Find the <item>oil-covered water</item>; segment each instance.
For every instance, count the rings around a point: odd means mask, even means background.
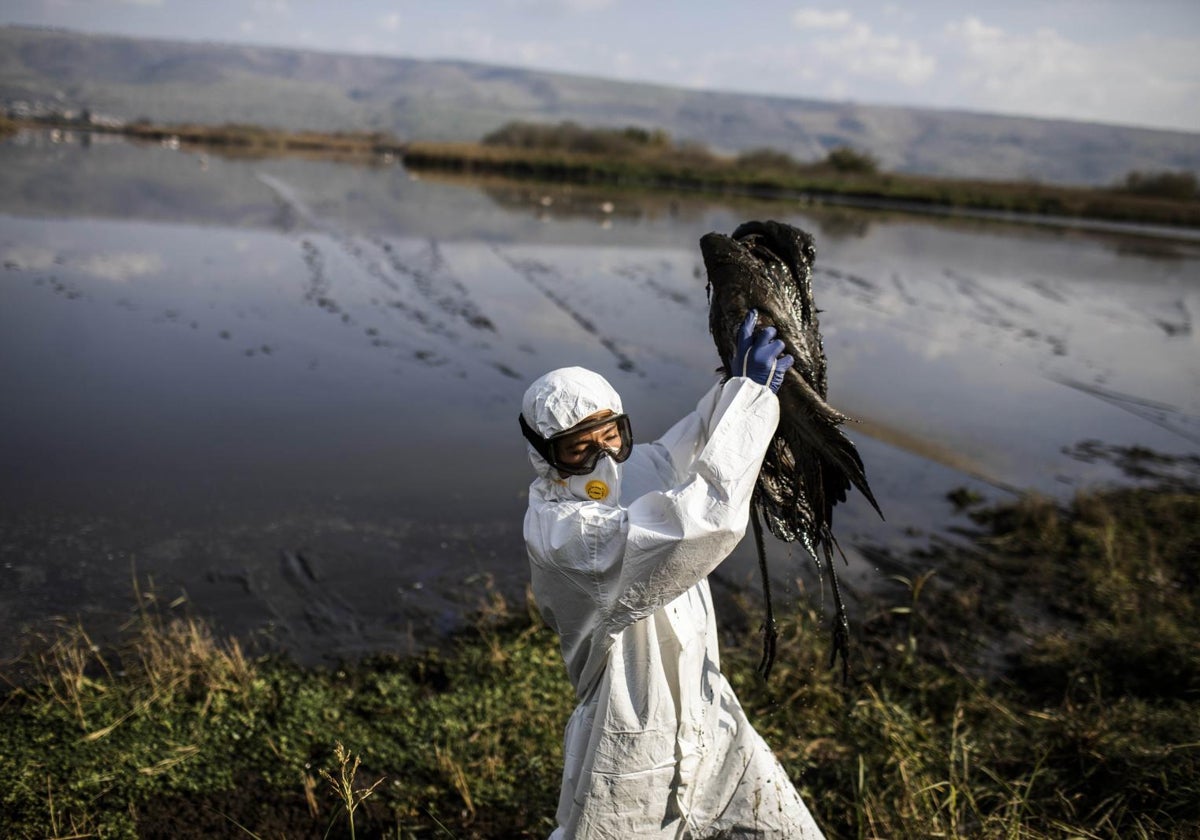
[[[964,485],[996,500],[1022,488],[1060,495],[1121,476],[1103,454],[1135,446],[1186,458],[1200,451],[1200,248],[1194,241],[807,206],[416,178],[394,163],[374,167],[296,160],[230,160],[116,141],[82,146],[25,134],[0,146],[0,639],[0,656],[9,656],[51,616],[77,617],[102,634],[133,607],[132,578],[149,579],[164,599],[181,593],[222,631],[260,639],[306,660],[411,649],[452,628],[493,589],[520,600],[527,574],[520,529],[530,471],[516,419],[525,384],[552,367],[579,363],[604,373],[622,393],[638,439],[653,438],[689,409],[714,379],[699,236],[753,218],[779,218],[813,232],[818,248],[815,290],[829,363],[829,401],[861,422],[851,428],[887,522],[855,496],[835,511],[835,530],[852,563],[851,586],[881,585],[895,569],[879,566],[879,550],[899,552],[959,523],[945,493]],[[801,550],[774,544],[771,563],[793,599],[798,578],[816,600],[817,577]],[[752,551],[746,543],[718,574],[724,585],[755,587]]]

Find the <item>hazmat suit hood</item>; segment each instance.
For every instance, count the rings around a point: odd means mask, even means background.
[[[624,413],[620,396],[608,381],[599,374],[581,367],[565,367],[548,372],[530,385],[523,397],[522,414],[526,422],[540,435],[547,438],[567,430],[599,411],[610,410],[616,414]],[[604,501],[615,506],[620,496],[621,466],[610,457],[601,457],[592,473],[565,478],[527,443],[530,460],[539,478],[535,484],[543,484],[543,490],[550,498]],[[597,498],[595,489],[597,480],[606,487],[604,496]]]

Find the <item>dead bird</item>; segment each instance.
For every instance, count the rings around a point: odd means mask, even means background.
[[[826,361],[812,289],[812,266],[817,252],[810,234],[784,223],[751,221],[739,226],[730,236],[710,232],[699,240],[708,278],[710,331],[728,377],[728,360],[733,356],[737,331],[749,309],[758,310],[758,327],[773,326],[794,360],[778,393],[781,412],[779,426],[765,456],[752,499],[752,521],[764,587],[766,621],[760,673],[767,678],[775,657],[776,628],[772,609],[760,515],[775,538],[788,542],[800,541],[820,567],[823,561],[830,578],[836,610],[830,668],[842,657],[843,681],[848,681],[848,626],[833,559],[832,509],[853,485],[883,517],[868,484],[860,455],[838,426],[850,419],[826,403]]]

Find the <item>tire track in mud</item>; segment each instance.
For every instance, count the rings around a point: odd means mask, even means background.
[[[596,324],[569,303],[565,296],[556,291],[553,284],[548,281],[557,279],[560,287],[562,278],[551,266],[534,259],[522,259],[508,255],[495,246],[493,252],[532,286],[572,320],[586,333],[592,336],[617,359],[619,370],[637,373],[640,377],[645,375],[619,346],[615,339],[605,335],[600,331]]]
[[[1016,323],[1008,316],[1014,312],[1029,315],[1035,314],[1033,308],[1012,298],[996,293],[979,280],[946,267],[942,274],[955,283],[958,292],[963,298],[977,306],[979,310],[995,319],[996,324],[1007,329],[1016,328]]]
[[[309,272],[304,297],[307,302],[338,318],[343,325],[349,328],[359,328],[359,322],[334,295],[327,265],[328,261],[324,251],[314,240],[305,238],[301,243],[304,262]],[[440,358],[427,349],[416,344],[406,335],[385,337],[377,326],[366,326],[362,331],[372,347],[389,350],[399,350],[417,360],[429,364],[446,364],[449,360]],[[335,234],[329,237],[344,255],[369,278],[386,285],[392,281],[357,248],[351,240],[339,241]]]
[[[380,236],[356,237],[319,218],[286,182],[259,172],[257,178],[275,193],[277,200],[289,209],[289,219],[299,220],[329,240],[354,269],[385,290],[384,295],[369,297],[368,304],[389,317],[399,317],[425,334],[461,345],[467,343],[453,324],[460,321],[478,336],[472,348],[483,351],[494,351],[493,344],[483,336],[498,334],[495,324],[474,300],[466,286],[449,271],[439,243],[431,238],[416,263],[403,258],[393,243]],[[310,276],[305,288],[305,300],[338,317],[348,327],[357,326],[357,321],[336,297],[329,274],[328,259],[312,236],[301,241],[303,257]],[[412,359],[428,366],[454,366],[460,375],[466,375],[467,367],[431,349],[428,342],[414,341],[409,329],[402,335],[383,335],[380,329],[372,326],[363,330],[374,348],[399,350]],[[484,363],[507,378],[519,380],[524,377],[503,361],[494,359]]]
[[[279,201],[291,208],[295,216],[328,237],[370,277],[397,295],[404,294],[400,284],[384,269],[384,262],[396,274],[408,277],[420,296],[434,304],[446,314],[461,317],[473,328],[495,331],[494,325],[470,299],[469,293],[461,282],[451,276],[435,276],[442,273],[446,263],[436,240],[429,240],[429,269],[421,269],[400,261],[391,243],[379,237],[368,237],[364,240],[354,237],[319,219],[288,184],[265,173],[256,173],[256,177],[274,192]],[[447,337],[458,338],[448,327],[400,300],[390,300],[386,304],[412,315],[419,323]],[[437,294],[434,282],[449,285],[458,295]],[[384,256],[381,260],[367,253],[364,242],[376,247]],[[328,292],[327,280],[323,288]]]
[[[1200,418],[1189,414],[1179,406],[1109,389],[1103,385],[1113,371],[1084,353],[1084,358],[1074,358],[1075,365],[1093,371],[1090,383],[1052,370],[1059,365],[1047,359],[1037,365],[1048,379],[1103,401],[1193,443],[1200,443]],[[1045,308],[1025,303],[987,288],[977,279],[945,268],[942,274],[955,283],[958,293],[978,308],[986,323],[1013,333],[1021,338],[1047,345],[1054,358],[1065,359],[1072,354],[1065,337],[1020,324],[1030,322],[1048,324]],[[1169,340],[1189,337],[1192,333],[1191,313],[1182,299],[1159,303],[1131,298],[1123,303],[1105,305],[1095,313],[1126,329],[1139,321],[1145,329],[1159,329]],[[1076,304],[1069,292],[1045,278],[1035,278],[1019,284],[1051,308],[1071,308]]]
[[[662,282],[656,277],[653,269],[641,264],[632,264],[615,268],[613,273],[643,287],[659,299],[690,309],[700,308],[698,295],[690,295],[682,291],[670,287]],[[671,264],[662,260],[657,267],[665,274],[670,272]],[[707,304],[702,307],[707,311]]]
[[[436,239],[429,239],[421,257],[427,265],[414,264],[403,259],[393,243],[375,236],[367,240],[381,252],[395,276],[406,277],[418,296],[451,319],[465,324],[476,333],[475,348],[492,352],[493,344],[485,335],[499,336],[499,331],[495,323],[474,300],[465,284],[446,269],[446,261],[439,243]],[[435,322],[425,310],[397,299],[388,303],[428,329],[432,329],[457,342],[462,341],[459,335],[442,321]],[[525,378],[502,360],[493,359],[485,363],[506,378],[520,380]]]
[[[385,269],[381,261],[368,254],[362,243],[335,226],[319,219],[288,184],[261,171],[255,176],[273,192],[280,203],[290,209],[290,215],[329,240],[358,271],[396,296],[403,295],[403,288]],[[358,321],[335,296],[328,268],[328,258],[311,236],[301,241],[302,254],[309,276],[305,289],[305,300],[340,319],[346,327],[357,327]],[[398,335],[384,336],[378,327],[370,326],[363,330],[371,346],[381,349],[397,349],[415,360],[428,365],[445,365],[451,361],[426,347]],[[456,335],[424,312],[396,297],[382,302],[373,298],[369,303],[384,312],[398,312],[427,332],[456,340]]]
[[[418,297],[455,322],[460,321],[476,333],[475,350],[494,351],[495,347],[486,335],[497,336],[499,332],[494,322],[474,300],[466,285],[449,271],[440,244],[434,239],[428,240],[423,253],[417,256],[425,265],[415,264],[402,258],[394,244],[380,237],[369,237],[368,241],[379,250],[394,276],[406,278]],[[397,298],[389,301],[388,305],[402,312],[417,323],[458,343],[462,343],[462,337],[444,321],[434,319],[428,311]],[[508,379],[523,380],[524,376],[502,360],[493,359],[485,363]],[[398,291],[398,286],[390,285],[394,290]]]
[[[310,239],[303,239],[301,243],[302,256],[310,276],[304,288],[304,300],[329,313],[340,317],[349,324],[350,315],[343,312],[339,304],[330,295],[331,284],[325,271],[324,255]]]
[[[289,210],[289,220],[298,220],[330,241],[351,263],[370,278],[398,294],[401,289],[349,234],[320,219],[289,184],[266,173],[256,172],[255,177],[271,190],[280,204]],[[329,260],[313,238],[306,238],[301,241],[302,255],[310,276],[305,287],[305,300],[340,319],[348,327],[357,327],[357,321],[335,296],[327,265]],[[384,349],[400,347],[418,360],[427,363],[438,363],[431,352],[415,346],[410,342],[381,336],[377,327],[367,327],[364,331],[372,346]],[[293,224],[285,228],[285,233],[290,231]]]
[[[955,285],[953,290],[967,305],[967,314],[972,307],[980,326],[1002,330],[1022,340],[1046,346],[1055,357],[1064,357],[1069,354],[1066,339],[1021,324],[1038,313],[1034,307],[986,288],[981,281],[946,267],[941,273]],[[814,274],[834,280],[849,297],[868,307],[881,308],[887,293],[885,287],[861,275],[831,267],[815,267]],[[913,291],[897,272],[891,272],[890,283],[899,301],[908,308],[921,310],[926,315],[933,313],[952,313],[952,307],[928,294],[923,297]],[[1033,281],[1024,284],[1041,297],[1056,304],[1067,305],[1069,299],[1045,281]]]
[[[1126,329],[1136,325],[1140,329],[1158,332],[1169,341],[1187,340],[1194,335],[1194,314],[1186,296],[1155,300],[1137,298],[1103,298],[1095,302],[1072,295],[1072,287],[1045,277],[1026,278],[997,290],[989,287],[984,280],[944,267],[940,273],[950,284],[949,288],[918,282],[914,290],[894,272],[890,281],[903,304],[926,313],[949,312],[956,318],[976,322],[978,327],[1004,332],[1013,338],[1042,347],[1035,364],[1043,377],[1111,405],[1190,442],[1200,444],[1200,418],[1173,401],[1158,401],[1105,387],[1105,381],[1113,371],[1106,366],[1104,356],[1092,359],[1084,348],[1084,358],[1078,358],[1079,348],[1072,349],[1065,335],[1057,334],[1056,323],[1074,323],[1068,315],[1082,304],[1093,316],[1105,319]],[[870,307],[880,304],[884,290],[869,280],[841,270],[821,267],[813,271],[836,282],[847,295]]]
[[[864,277],[845,271],[830,267],[813,267],[814,275],[829,278],[839,282],[847,292],[864,304],[871,305],[877,303],[883,291],[878,285]]]
[[[349,235],[319,218],[288,183],[265,173],[256,172],[255,177],[269,189],[286,212],[287,224],[282,226],[285,233],[291,232],[297,221],[329,240],[356,266],[368,276],[397,292],[400,288],[385,275],[376,263],[368,258],[361,246]],[[311,236],[301,240],[302,258],[309,274],[304,287],[305,301],[336,317],[347,327],[353,328],[358,325],[357,320],[335,296],[325,253]],[[367,327],[364,331],[371,345],[383,349],[401,347],[418,360],[430,363],[429,355],[422,357],[422,350],[413,346],[410,342],[381,337],[377,327]]]
[[[446,264],[439,243],[431,238],[427,244],[427,267],[422,267],[403,261],[391,243],[379,237],[373,237],[368,240],[385,254],[385,258],[394,273],[408,277],[418,294],[446,315],[461,320],[475,330],[497,333],[495,324],[474,301],[465,285],[445,269]]]
[[[1051,380],[1103,401],[1175,434],[1195,444],[1200,445],[1200,418],[1186,413],[1180,407],[1167,403],[1147,399],[1107,389],[1095,384],[1082,382],[1065,376],[1050,376]]]
[[[1184,301],[1179,299],[1166,306],[1167,311],[1157,315],[1151,315],[1154,324],[1162,330],[1168,338],[1180,338],[1192,335],[1193,331],[1192,315]]]
[[[963,274],[950,268],[943,268],[942,275],[954,283],[956,292],[980,313],[980,321],[985,326],[995,327],[1032,342],[1045,344],[1056,357],[1068,357],[1068,343],[1062,336],[1046,333],[1022,324],[1033,318],[1036,322],[1037,309],[1012,297],[1000,294],[988,288],[977,278]],[[1068,303],[1067,298],[1045,282],[1035,281],[1023,284],[1044,299],[1064,306]]]
[[[449,325],[422,306],[414,305],[403,298],[407,291],[394,274],[390,273],[384,258],[378,258],[367,253],[362,241],[348,237],[343,247],[346,253],[366,276],[392,293],[392,297],[383,299],[371,298],[369,304],[392,315],[397,313],[429,334],[458,343],[462,337]],[[410,343],[408,348],[416,359],[427,364],[448,364],[451,360],[431,350],[426,346],[414,349]]]
[[[876,311],[887,312],[895,309],[888,304],[889,288],[895,292],[895,296],[903,306],[929,313],[948,311],[947,305],[937,300],[923,299],[916,294],[898,272],[892,270],[888,284],[881,284],[861,275],[834,267],[822,266],[814,266],[813,271],[815,277],[822,277],[832,281],[848,297]]]
[[[1063,293],[1050,281],[1042,279],[1035,279],[1027,282],[1026,285],[1033,291],[1047,300],[1057,304],[1066,304],[1069,302],[1067,296]]]
[[[901,301],[906,305],[910,307],[914,307],[919,305],[919,301],[910,291],[898,272],[892,272],[891,277],[891,281]]]

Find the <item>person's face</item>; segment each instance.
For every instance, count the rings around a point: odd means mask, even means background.
[[[561,463],[568,465],[580,464],[595,447],[607,448],[615,452],[620,449],[623,442],[618,425],[615,421],[573,434],[566,435],[555,442],[556,456]],[[581,425],[610,416],[615,416],[611,410],[602,410],[586,417],[576,425]]]

